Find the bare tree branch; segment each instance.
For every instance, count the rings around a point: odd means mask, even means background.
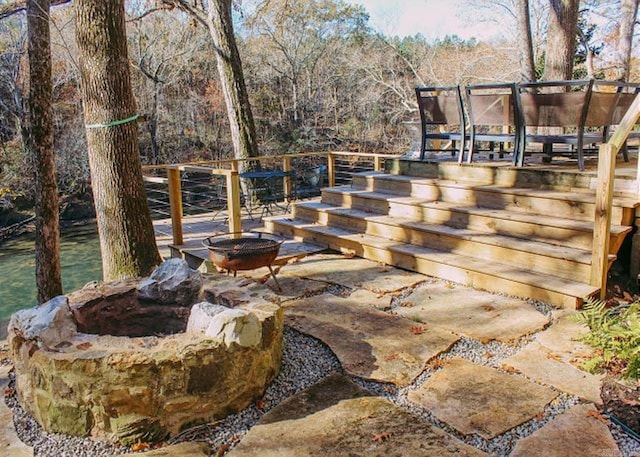
[[[26,10],[26,0],[16,0],[5,5],[0,6],[0,20]],[[72,2],[70,0],[51,0],[50,6],[55,6],[64,4]]]

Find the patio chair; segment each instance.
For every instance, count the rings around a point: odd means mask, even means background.
[[[604,141],[608,141],[616,127],[618,126],[637,95],[640,91],[640,85],[636,83],[630,83],[618,81],[595,81],[587,120],[587,124],[598,123],[604,123],[605,126],[603,130]],[[625,161],[629,162],[627,143],[621,149]],[[629,137],[636,140],[640,139],[640,131],[636,130],[630,133]]]
[[[450,142],[452,152],[454,156],[456,148],[456,141],[458,145],[458,160],[461,164],[463,159],[465,146],[465,132],[466,124],[460,86],[445,86],[435,87],[419,87],[415,88],[420,113],[422,134],[421,139],[420,159],[424,161],[427,151],[441,151],[445,148],[433,146],[434,142],[443,141]],[[432,146],[428,148],[429,141]]]
[[[541,143],[549,161],[553,157],[553,144],[566,144],[575,147],[579,169],[584,171],[584,158],[583,149],[585,144],[603,143],[604,137],[603,133],[585,133],[589,104],[592,94],[593,80],[585,81],[565,81],[522,83],[517,85],[518,90],[520,113],[520,137],[518,159],[517,163],[520,167],[524,164],[525,146],[530,143]],[[563,132],[555,133],[546,133],[539,128],[560,128]],[[539,129],[536,133],[531,132],[534,127]]]
[[[471,163],[477,142],[490,142],[490,151],[493,151],[495,143],[498,143],[500,158],[505,153],[505,145],[512,144],[513,163],[516,164],[519,148],[519,138],[518,134],[519,124],[517,104],[516,83],[496,83],[494,84],[484,84],[470,85],[465,88],[470,129],[467,163]]]

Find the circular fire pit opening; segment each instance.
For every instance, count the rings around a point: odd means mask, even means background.
[[[12,316],[8,337],[16,374],[16,390],[21,403],[47,431],[79,436],[94,436],[129,444],[137,442],[155,442],[174,435],[195,424],[214,421],[241,410],[263,395],[266,387],[279,372],[282,355],[283,316],[280,307],[263,299],[235,303],[223,299],[222,294],[241,295],[240,285],[231,285],[218,293],[206,292],[210,301],[229,305],[223,306],[206,301],[197,303],[202,284],[199,272],[190,269],[182,259],[173,259],[164,263],[148,278],[139,283],[132,281],[95,285],[68,296],[59,296],[38,307],[20,311]]]

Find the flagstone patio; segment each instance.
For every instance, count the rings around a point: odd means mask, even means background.
[[[607,422],[592,405],[599,402],[600,379],[579,369],[576,363],[588,355],[591,350],[576,339],[586,331],[566,311],[542,312],[533,303],[466,288],[365,260],[337,254],[320,254],[282,265],[277,275],[283,290],[278,290],[273,280],[260,270],[240,274],[238,278],[209,275],[202,295],[235,302],[262,300],[281,304],[287,325],[320,340],[331,349],[340,362],[341,369],[269,410],[226,455],[233,456],[335,456],[339,455],[406,456],[468,456],[493,455],[527,456],[532,455],[621,455]],[[2,446],[12,436],[9,426],[0,432]],[[474,348],[476,355],[467,354],[465,348]]]

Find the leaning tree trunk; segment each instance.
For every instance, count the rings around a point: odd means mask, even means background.
[[[255,125],[244,79],[242,65],[234,34],[231,10],[231,0],[212,0],[209,2],[208,23],[209,29],[216,51],[217,66],[230,124],[232,141],[236,158],[258,157],[258,150]]]
[[[37,300],[42,303],[62,293],[61,270],[59,253],[60,245],[58,199],[53,142],[52,91],[52,76],[49,19],[50,0],[27,0],[29,75],[29,149],[35,160],[36,184],[36,240],[35,244]]]
[[[516,5],[517,10],[516,14],[517,18],[518,38],[518,49],[520,58],[521,80],[524,82],[532,82],[536,81],[531,24],[529,6],[529,0],[517,0]]]
[[[549,21],[547,33],[545,57],[545,65],[543,79],[547,81],[572,79],[574,58],[576,47],[576,39],[578,15],[579,0],[550,0]]]
[[[138,149],[137,126],[135,120],[114,125],[116,121],[130,119],[137,113],[131,87],[125,25],[124,0],[74,0],[81,84],[92,185],[97,216],[104,278],[110,280],[131,276],[147,275],[160,261],[145,193]]]
[[[634,29],[639,4],[640,0],[621,0],[620,23],[618,46],[618,61],[616,78],[619,80],[628,81],[630,74],[630,63]]]

